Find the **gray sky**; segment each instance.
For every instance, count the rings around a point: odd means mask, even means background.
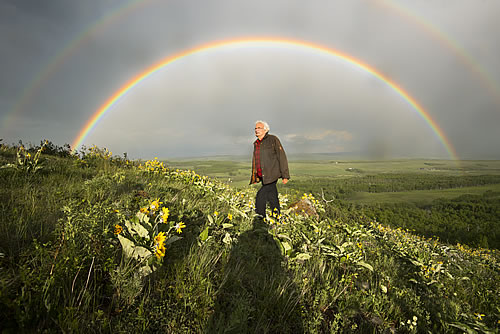
[[[36,144],[46,138],[57,144],[72,143],[92,115],[126,82],[166,57],[215,41],[253,37],[291,39],[320,45],[357,59],[385,76],[415,99],[438,125],[461,159],[500,159],[500,39],[500,0],[405,0],[397,1],[317,0],[190,1],[148,0],[139,1],[107,0],[0,0],[0,136],[6,143],[29,142]],[[165,67],[134,87],[111,109],[86,138],[84,144],[106,147],[116,154],[127,152],[131,158],[202,156],[250,153],[255,119],[263,119],[270,123],[272,133],[278,135],[287,153],[318,153],[357,152],[373,158],[409,157],[450,158],[449,152],[429,123],[396,92],[381,80],[338,57],[325,55],[310,49],[276,44],[269,47],[216,48],[193,54]]]

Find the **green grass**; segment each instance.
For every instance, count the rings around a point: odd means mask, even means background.
[[[94,150],[79,157],[58,158],[42,155],[39,170],[27,169],[15,163],[15,148],[1,146],[0,155],[0,203],[0,324],[4,332],[65,332],[270,333],[376,333],[389,332],[412,333],[471,332],[486,333],[499,331],[500,305],[497,291],[500,284],[500,254],[495,250],[476,249],[461,245],[451,245],[372,221],[348,204],[340,202],[326,203],[309,196],[319,214],[319,219],[295,214],[286,205],[299,198],[292,192],[282,197],[283,215],[279,220],[258,221],[252,214],[256,187],[235,188],[221,182],[188,172],[165,169],[153,162],[148,162],[149,169],[140,169],[125,160],[107,156],[105,151]],[[157,245],[149,243],[161,231],[169,235],[164,258],[152,255]],[[228,162],[200,161],[197,166],[223,175]],[[302,162],[305,178],[310,178],[311,169],[319,176],[327,167],[315,162]],[[154,226],[149,221],[158,222],[159,212],[151,206],[158,199],[161,207],[170,209],[167,221]],[[179,222],[186,223],[182,233],[168,232]],[[244,174],[244,162],[235,162],[230,168],[241,167],[238,173]],[[359,162],[360,170],[368,170],[368,162]],[[141,208],[152,213],[138,215]],[[117,237],[116,224],[123,229]],[[379,163],[371,162],[374,170]]]
[[[292,181],[306,181],[312,178],[350,178],[373,174],[406,173],[441,175],[454,175],[458,176],[465,175],[500,175],[500,161],[492,160],[485,161],[479,160],[468,160],[459,162],[448,160],[410,159],[379,161],[360,160],[356,161],[332,160],[294,160],[290,158],[289,167]],[[167,165],[176,168],[193,170],[200,174],[216,178],[235,187],[245,187],[249,182],[251,170],[251,160],[246,161],[239,157],[226,157],[222,160],[212,160],[208,157],[204,160],[164,160]]]
[[[375,193],[357,192],[345,200],[355,203],[364,204],[389,203],[406,203],[429,204],[435,200],[440,199],[453,199],[465,195],[482,195],[489,191],[498,192],[500,193],[500,187],[499,183],[494,185],[490,185],[471,187],[456,188],[452,189],[432,190],[417,190],[411,191]]]

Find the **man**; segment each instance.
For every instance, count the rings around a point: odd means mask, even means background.
[[[256,213],[262,217],[266,217],[266,205],[268,201],[273,214],[279,215],[280,209],[276,184],[280,177],[285,185],[290,179],[287,158],[285,152],[279,140],[276,136],[269,134],[270,127],[265,121],[257,121],[255,124],[255,134],[257,138],[254,144],[254,149],[252,163],[252,174],[250,184],[262,182],[262,186],[257,193],[256,198]]]

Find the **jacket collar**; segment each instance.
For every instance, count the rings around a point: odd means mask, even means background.
[[[260,142],[261,142],[268,137],[269,133],[269,131],[267,132],[266,133],[262,139],[261,141],[260,139]],[[255,141],[255,144],[258,140],[259,142],[259,140],[258,137]]]

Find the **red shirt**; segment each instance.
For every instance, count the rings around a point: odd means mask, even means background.
[[[260,148],[261,140],[257,139],[255,143],[255,164],[257,172],[257,176],[260,178],[262,178],[262,171],[260,159]]]

